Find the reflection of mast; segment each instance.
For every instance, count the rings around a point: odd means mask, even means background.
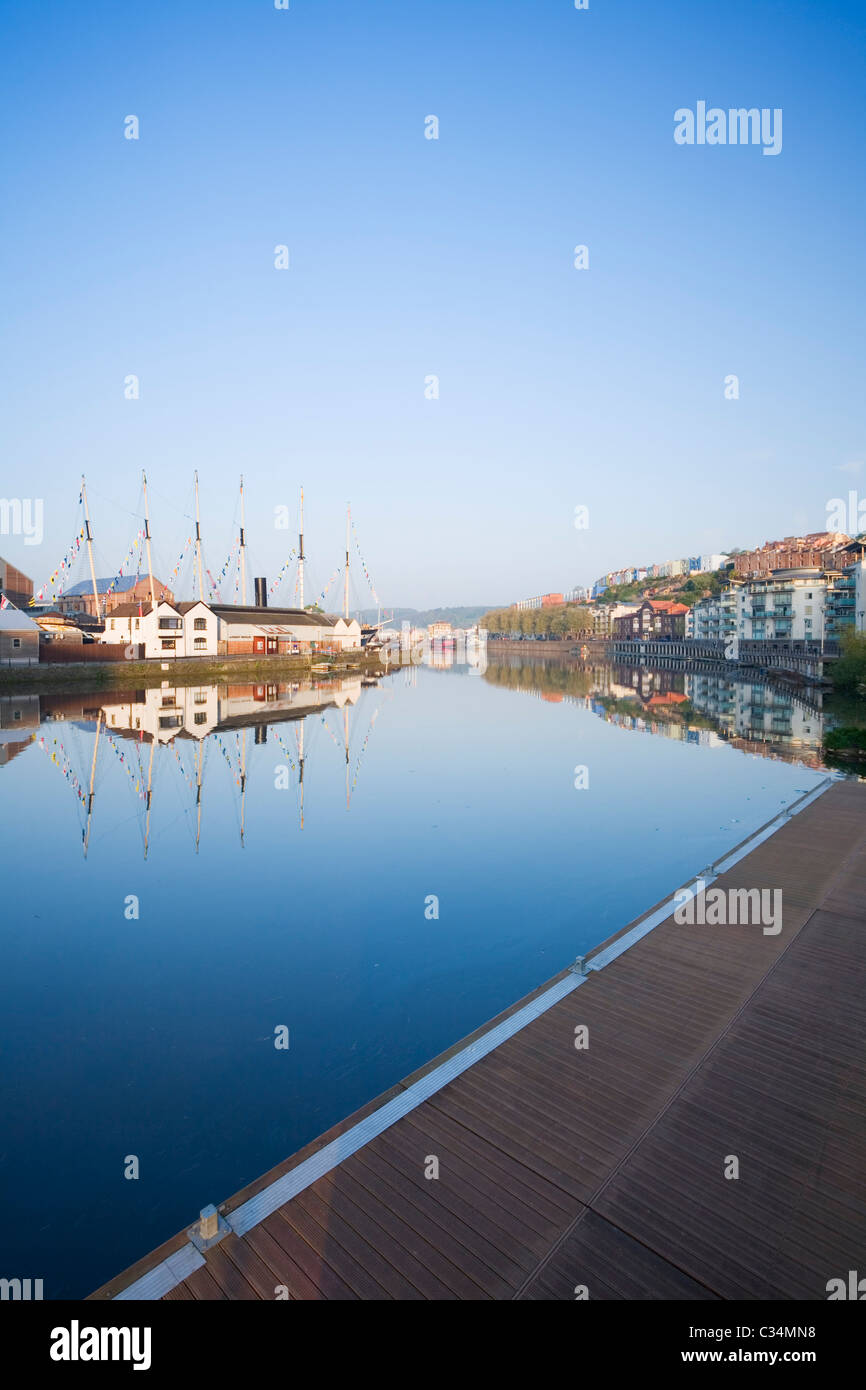
[[[201,546],[198,474],[196,469],[194,475],[195,509],[195,523],[196,527],[195,538],[195,547],[199,587],[199,599],[203,602],[205,598],[204,594],[202,570],[202,555]]]
[[[146,799],[146,819],[144,843],[144,858],[147,859],[149,838],[150,815],[152,800],[152,776],[154,757],[156,742],[156,734],[151,735],[151,748],[149,764],[148,781]]]
[[[244,848],[245,791],[246,779],[246,738],[247,730],[245,725],[242,730],[241,755],[241,774],[240,778],[241,798],[241,809],[240,832],[241,844]]]
[[[149,524],[149,519],[146,474],[142,470],[142,482],[144,502],[145,522],[145,537],[147,554],[150,590],[150,599],[152,608],[155,603],[153,572],[151,549],[151,538]]]
[[[300,827],[303,831],[304,823],[304,730],[305,722],[302,718],[300,725],[298,736],[299,770],[300,806]]]
[[[346,807],[347,812],[350,808],[349,763],[349,738],[348,715],[348,708],[345,704],[343,710],[344,734],[345,756]]]
[[[239,543],[240,551],[241,595],[241,604],[246,606],[246,571],[245,550],[246,546],[245,539],[245,515],[243,481],[243,475],[241,475],[240,484],[240,510],[241,514]]]
[[[84,837],[84,856],[87,856],[94,798],[94,788],[100,730],[102,717],[102,708],[100,707],[98,714],[94,745],[87,805],[87,822]]]
[[[81,494],[84,510],[86,539],[95,604],[94,616],[98,622],[100,615],[100,603],[93,556],[92,534],[84,475],[82,475]]]
[[[196,794],[197,816],[196,839],[196,854],[199,850],[201,823],[202,801],[202,771],[203,749],[203,740],[199,742],[196,758]]]

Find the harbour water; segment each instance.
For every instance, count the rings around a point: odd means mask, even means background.
[[[5,1200],[1,1274],[44,1279],[45,1297],[81,1296],[398,1080],[600,942],[821,781],[820,712],[785,692],[558,660],[527,660],[518,653],[477,666],[411,666],[377,680],[249,685],[0,697],[0,810],[4,869],[0,1174]]]

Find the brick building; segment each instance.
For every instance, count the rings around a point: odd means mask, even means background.
[[[0,556],[0,594],[4,595],[13,604],[20,608],[26,607],[33,595],[33,581],[14,566]]]
[[[115,580],[111,578],[97,578],[96,585],[99,596],[99,612],[97,608],[92,580],[81,581],[73,586],[57,599],[55,606],[62,613],[86,614],[92,618],[101,619],[122,605],[150,601],[150,578],[146,575],[137,577],[129,576]],[[175,599],[173,593],[155,577],[153,582],[154,592],[157,602],[164,600],[171,604]]]

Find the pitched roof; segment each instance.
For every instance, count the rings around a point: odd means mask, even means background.
[[[127,592],[134,588],[136,584],[142,581],[148,582],[148,575],[140,575],[114,578],[97,578],[96,585],[98,593],[103,594],[108,592],[111,587],[114,592]],[[91,594],[93,590],[92,580],[84,580],[64,591],[61,597],[66,598]],[[162,590],[166,587],[154,578],[154,588]]]
[[[38,634],[40,630],[35,621],[27,614],[10,604],[9,606],[0,611],[0,629],[13,632],[32,631]]]
[[[150,600],[144,601],[140,604],[136,602],[125,603],[117,606],[106,615],[107,619],[145,616],[151,612]],[[160,607],[160,602],[165,602],[167,606],[173,609],[174,605],[169,604],[165,601],[158,601],[156,607]]]
[[[233,605],[225,605],[213,604],[212,609],[222,622],[229,624],[248,624],[271,625],[286,624],[292,626],[335,626],[337,619],[324,613],[311,613],[304,610]]]

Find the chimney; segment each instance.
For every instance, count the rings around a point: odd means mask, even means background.
[[[265,577],[254,578],[255,600],[255,607],[267,608],[267,582]]]

